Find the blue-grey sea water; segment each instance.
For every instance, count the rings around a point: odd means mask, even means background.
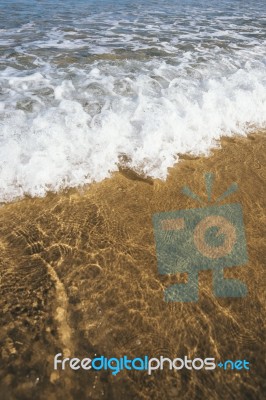
[[[28,194],[42,196],[49,190],[57,190],[103,179],[116,169],[121,155],[126,155],[130,165],[153,177],[165,178],[169,167],[176,161],[179,153],[207,154],[222,135],[243,134],[266,127],[266,2],[249,0],[144,0],[129,1],[125,0],[63,0],[0,0],[0,200],[5,201]]]

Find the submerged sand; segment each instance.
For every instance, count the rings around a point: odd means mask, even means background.
[[[262,399],[265,392],[265,329],[265,249],[264,238],[266,179],[265,134],[259,133],[245,138],[223,139],[221,148],[214,151],[210,157],[185,157],[170,171],[166,182],[141,178],[126,169],[114,174],[112,178],[79,191],[73,190],[58,194],[50,194],[43,198],[28,198],[0,207],[0,302],[1,318],[0,399],[122,399]],[[151,216],[156,212],[199,207],[196,202],[181,194],[182,185],[188,186],[196,193],[206,199],[204,172],[215,172],[213,199],[217,198],[234,182],[238,183],[240,190],[222,203],[239,202],[243,208],[249,260],[247,265],[226,269],[225,277],[238,278],[248,286],[248,297],[240,299],[216,298],[212,293],[212,271],[200,271],[200,300],[196,303],[166,303],[163,299],[163,289],[173,283],[186,282],[186,274],[167,276],[159,275],[158,271]],[[152,373],[124,371],[115,376],[109,372],[73,371],[53,372],[53,357],[58,352],[77,357],[100,355],[119,357],[126,355],[131,358],[145,355],[174,357],[214,357],[218,360],[233,359],[247,359],[250,363],[250,371],[187,371],[161,371]]]

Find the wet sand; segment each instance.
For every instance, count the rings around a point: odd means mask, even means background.
[[[105,181],[80,190],[71,190],[58,194],[50,194],[43,198],[26,198],[0,208],[0,308],[1,316],[0,399],[18,399],[115,399],[191,399],[262,399],[265,392],[265,252],[264,238],[266,182],[265,134],[257,133],[245,138],[222,139],[222,148],[214,150],[209,158],[183,156],[182,161],[170,170],[167,181],[144,179],[124,168]],[[152,213],[198,207],[197,203],[180,192],[184,184],[206,200],[204,172],[215,172],[213,199],[217,198],[234,182],[238,183],[240,190],[222,203],[239,202],[243,208],[249,260],[247,265],[226,269],[225,276],[240,279],[248,286],[248,297],[240,299],[216,298],[212,293],[212,271],[200,271],[200,300],[196,303],[166,303],[163,299],[163,290],[172,283],[186,282],[186,274],[163,276],[158,273],[152,223]],[[144,371],[123,371],[113,377],[111,372],[73,371],[53,371],[53,357],[57,352],[79,357],[102,355],[109,357],[165,356],[172,358],[185,356],[222,359],[247,359],[250,363],[250,371],[225,371],[218,369],[211,371],[157,371],[150,376]]]

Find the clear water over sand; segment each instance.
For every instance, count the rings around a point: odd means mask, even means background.
[[[1,321],[0,398],[11,400],[24,399],[44,400],[49,399],[162,400],[190,399],[264,400],[265,364],[265,266],[265,242],[263,234],[263,223],[265,219],[265,134],[239,139],[227,139],[211,158],[185,159],[170,171],[166,182],[141,180],[127,171],[117,173],[110,179],[94,184],[82,193],[73,189],[60,194],[50,194],[44,198],[23,199],[0,208],[0,317]],[[217,199],[233,182],[238,182],[239,190],[222,203],[241,203],[243,210],[249,260],[247,264],[225,269],[225,277],[239,279],[248,286],[248,295],[244,298],[218,298],[214,296],[212,271],[199,271],[200,290],[199,302],[194,303],[165,303],[163,290],[173,284],[187,282],[188,274],[160,275],[158,271],[151,216],[156,212],[195,208],[195,202],[182,194],[182,186],[187,185],[202,198],[206,199],[204,175],[206,171],[214,172],[213,200]],[[215,357],[217,361],[245,359],[250,362],[250,371],[233,371],[228,370],[200,371],[155,371],[150,377],[144,371],[124,371],[115,376],[109,371],[53,371],[53,356],[59,352],[82,358],[103,355],[107,357],[138,357],[146,354],[151,357]]]

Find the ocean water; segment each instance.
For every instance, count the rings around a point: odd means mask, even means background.
[[[42,196],[48,191],[77,186],[104,179],[117,169],[120,161],[126,157],[128,166],[149,176],[166,179],[168,168],[176,162],[180,153],[207,154],[222,135],[246,134],[252,131],[266,128],[266,2],[262,0],[218,0],[144,0],[129,1],[69,0],[0,0],[0,201],[5,202],[25,195]]]

